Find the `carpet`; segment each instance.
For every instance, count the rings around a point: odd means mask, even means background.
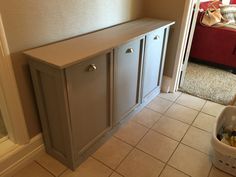
[[[232,105],[235,103],[236,99],[236,75],[226,71],[218,69],[203,65],[201,65],[189,62],[186,73],[185,79],[183,84],[180,90],[187,93],[218,103],[226,105]]]

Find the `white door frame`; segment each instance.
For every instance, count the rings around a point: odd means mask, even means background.
[[[189,34],[187,43],[186,50],[184,58],[184,62],[183,60],[182,65],[181,71],[182,73],[179,78],[178,82],[180,87],[183,85],[186,74],[186,70],[188,65],[189,58],[192,45],[192,43],[193,39],[196,26],[198,15],[199,10],[200,6],[200,0],[195,0],[195,5],[196,3],[195,7],[194,12],[192,19],[192,23],[189,30]]]
[[[170,91],[173,92],[177,91],[178,90],[179,82],[181,71],[182,64],[184,57],[188,36],[189,31],[191,22],[193,9],[195,1],[193,0],[185,0],[185,5],[184,12],[182,20],[180,34],[179,39],[176,56],[175,59],[174,71],[173,72],[172,81],[170,87]]]
[[[23,112],[23,109],[22,109],[19,95],[15,78],[9,50],[5,34],[4,27],[2,22],[1,13],[0,16],[0,104],[1,112],[2,112],[10,140],[17,144],[25,144],[29,142],[29,137]]]

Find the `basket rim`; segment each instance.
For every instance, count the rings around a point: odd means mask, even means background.
[[[232,156],[236,157],[236,147],[233,147],[224,143],[222,143],[222,142],[218,140],[216,136],[218,132],[217,129],[218,126],[221,121],[222,117],[225,112],[225,111],[233,109],[236,110],[236,106],[226,106],[219,115],[215,124],[213,128],[213,132],[212,141],[211,141],[213,149],[214,149],[219,152],[223,154],[227,154],[228,156]]]

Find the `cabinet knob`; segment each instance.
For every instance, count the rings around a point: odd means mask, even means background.
[[[132,48],[130,48],[126,50],[126,53],[133,53],[134,51],[134,49]]]
[[[95,64],[91,64],[88,69],[89,72],[95,71],[97,68]]]
[[[154,40],[157,40],[161,38],[157,35],[157,36],[154,37]]]

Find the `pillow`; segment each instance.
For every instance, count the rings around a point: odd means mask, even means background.
[[[222,16],[227,20],[228,20],[228,23],[231,24],[236,24],[236,5],[232,5],[232,4],[230,5],[221,5],[220,7]]]

